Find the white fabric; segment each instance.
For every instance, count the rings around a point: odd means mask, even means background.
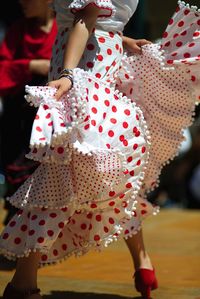
[[[2,234],[1,239],[1,252],[14,258],[28,254],[32,250],[39,249],[43,254],[41,263],[54,262],[72,254],[84,254],[92,247],[99,249],[121,236],[126,238],[131,236],[138,231],[145,216],[155,214],[158,210],[140,195],[156,186],[161,169],[178,152],[183,136],[183,129],[192,123],[195,104],[200,98],[199,70],[200,64],[199,42],[200,38],[200,13],[193,7],[186,6],[183,2],[179,2],[177,12],[170,21],[160,45],[152,44],[144,46],[142,55],[123,54],[122,41],[120,33],[96,29],[89,39],[78,68],[74,70],[75,84],[71,92],[64,96],[59,104],[52,99],[53,90],[47,87],[31,87],[26,89],[30,95],[27,99],[40,108],[34,122],[31,140],[31,158],[44,162],[10,199],[12,204],[23,209],[11,221]],[[57,78],[62,66],[64,49],[68,33],[67,27],[58,33],[53,52],[53,61],[51,66],[50,79]],[[151,144],[149,147],[149,131],[151,136]]]
[[[65,28],[70,28],[73,22],[74,16],[71,10],[73,7],[79,9],[87,5],[87,3],[97,3],[102,6],[103,11],[105,12],[105,7],[111,8],[112,12],[112,16],[108,16],[104,18],[98,18],[96,24],[96,28],[101,30],[110,31],[118,31],[123,32],[124,27],[131,17],[135,11],[139,0],[125,0],[121,1],[117,0],[112,0],[107,1],[103,0],[76,0],[72,1],[60,0],[54,0],[54,8],[58,14],[56,15],[58,27],[61,30]]]

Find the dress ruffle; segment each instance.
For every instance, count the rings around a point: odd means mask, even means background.
[[[89,5],[95,5],[96,7],[101,8],[101,9],[100,13],[98,17],[110,17],[115,14],[116,10],[111,0],[73,0],[69,7],[73,13],[74,13],[83,9]]]

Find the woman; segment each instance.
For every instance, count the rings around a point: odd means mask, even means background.
[[[52,65],[50,72],[50,81],[46,87],[27,87],[27,100],[39,108],[33,127],[31,142],[32,149],[29,157],[43,163],[9,201],[22,209],[11,221],[2,234],[1,247],[5,255],[14,258],[19,257],[16,271],[12,280],[6,288],[3,298],[26,298],[37,299],[41,297],[37,288],[37,270],[39,264],[52,263],[73,253],[78,255],[86,253],[92,247],[99,249],[121,236],[129,239],[127,243],[132,253],[136,269],[135,278],[136,288],[146,298],[150,298],[150,291],[158,286],[152,265],[144,247],[141,229],[142,216],[153,214],[158,210],[143,198],[144,191],[149,190],[157,176],[160,168],[174,153],[174,149],[180,142],[182,135],[178,129],[176,142],[172,139],[170,126],[173,121],[163,128],[170,127],[169,137],[162,141],[170,145],[167,149],[160,147],[157,157],[150,147],[149,134],[142,112],[135,103],[143,91],[136,88],[140,85],[139,78],[145,87],[145,92],[149,92],[148,85],[153,86],[157,73],[153,74],[154,66],[158,72],[158,77],[163,80],[163,72],[169,96],[172,85],[171,79],[179,78],[179,84],[187,84],[186,71],[181,75],[169,67],[171,74],[161,63],[161,55],[157,47],[147,45],[142,56],[123,56],[122,44],[141,53],[141,46],[149,43],[146,41],[134,41],[122,36],[124,26],[136,9],[137,1],[85,0],[75,0],[67,3],[63,0],[58,0],[53,2],[56,11],[59,32],[54,46]],[[157,145],[156,135],[163,136],[157,121],[148,118],[151,130],[157,122],[156,132],[152,131],[152,143],[151,148],[155,149]],[[188,123],[188,115],[176,122],[178,127]],[[150,96],[145,94],[144,102],[139,102],[146,115],[145,102]],[[183,87],[183,98],[187,100],[190,90]],[[170,115],[169,105],[156,105],[162,108]],[[25,268],[27,275],[25,282],[22,275]],[[146,76],[150,76],[150,81],[146,83]],[[188,109],[191,114],[191,103]],[[141,69],[142,62],[146,65]],[[173,64],[171,59],[168,64]],[[134,76],[138,73],[140,77]]]

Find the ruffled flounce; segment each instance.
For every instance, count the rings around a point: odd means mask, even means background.
[[[114,15],[116,11],[116,10],[111,0],[73,0],[69,7],[73,13],[80,11],[89,5],[93,5],[101,9],[101,10],[98,17],[110,17]]]
[[[171,19],[160,44],[151,44],[143,47],[143,54],[133,56],[127,52],[124,56],[118,76],[117,88],[140,107],[143,112],[149,128],[151,139],[151,144],[149,162],[145,174],[145,186],[144,191],[152,191],[159,183],[159,176],[162,169],[168,163],[178,154],[181,143],[184,139],[183,130],[192,124],[194,118],[195,104],[199,103],[200,95],[200,77],[199,73],[200,65],[200,54],[199,50],[200,40],[200,14],[196,7],[191,7],[180,1],[175,14]]]

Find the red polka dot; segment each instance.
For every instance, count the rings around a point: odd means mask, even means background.
[[[62,229],[64,226],[64,222],[59,222],[58,227]]]
[[[117,215],[118,214],[120,213],[120,210],[117,208],[115,208],[114,211]]]
[[[200,27],[200,18],[197,22],[197,26],[198,24]]]
[[[124,233],[125,235],[129,234],[129,230],[127,228]]]
[[[147,213],[147,211],[146,210],[142,210],[141,213],[143,215]]]
[[[5,240],[8,239],[9,235],[8,233],[4,233],[3,236],[4,241]]]
[[[66,212],[68,209],[69,208],[65,207],[61,209],[63,212]]]
[[[178,47],[181,47],[183,43],[180,41],[176,43],[177,48]]]
[[[87,216],[88,219],[91,219],[93,214],[92,213],[88,213]]]
[[[31,236],[35,234],[35,230],[30,230],[29,232],[29,236]]]
[[[48,236],[52,237],[54,234],[53,230],[48,230],[47,232]]]
[[[50,217],[52,218],[56,218],[57,216],[57,214],[55,213],[50,213]]]
[[[42,255],[41,258],[41,260],[45,262],[45,260],[46,262],[48,258],[47,255]]]
[[[57,151],[59,154],[63,154],[64,150],[64,148],[62,147],[58,147]]]
[[[108,233],[109,229],[105,226],[104,227],[104,232],[107,233]]]
[[[122,143],[125,139],[124,135],[120,135],[119,138],[119,139]]]
[[[178,24],[178,27],[180,27],[184,26],[184,21],[180,21]]]
[[[105,100],[104,103],[108,108],[110,105],[110,104],[109,100]]]
[[[10,227],[14,227],[16,225],[16,221],[11,221],[9,225]]]
[[[108,132],[109,137],[113,137],[114,135],[114,131],[110,130]]]
[[[111,148],[110,144],[106,144],[106,146],[109,150]]]
[[[115,202],[114,201],[110,201],[109,204],[109,206],[114,206],[115,204]]]
[[[186,30],[182,32],[181,35],[181,36],[185,36],[187,34],[187,30]]]
[[[124,112],[128,117],[130,114],[130,110],[129,109],[125,109]]]
[[[91,125],[96,126],[96,121],[95,120],[91,120]]]
[[[109,35],[112,39],[114,37],[114,33],[113,32],[109,32]]]
[[[37,215],[33,215],[31,218],[32,221],[33,219],[33,221],[37,219],[39,217]]]
[[[174,21],[173,21],[172,17],[169,21],[169,25],[172,25]]]
[[[141,164],[141,160],[138,160],[137,162],[137,166],[140,166]]]
[[[111,118],[110,121],[111,123],[116,124],[117,122],[118,121],[114,118]]]
[[[14,243],[18,245],[19,244],[21,243],[21,239],[18,237],[14,239]]]
[[[97,205],[93,203],[92,205],[91,203],[91,208],[97,208]]]
[[[196,81],[196,77],[195,76],[191,76],[191,81],[195,82]]]
[[[163,38],[166,38],[168,35],[168,33],[166,32],[163,33]]]
[[[95,107],[91,107],[93,108],[91,109],[94,114],[98,113],[97,112],[97,109]]]
[[[146,151],[146,147],[144,145],[142,148],[142,153],[145,153]]]
[[[45,220],[40,220],[39,223],[40,227],[41,226],[45,225]]]
[[[131,183],[127,183],[126,186],[127,190],[128,189],[132,188],[132,184]]]
[[[134,176],[135,172],[134,174],[134,170],[132,170],[131,172],[130,170],[130,175],[133,176]]]
[[[101,133],[103,132],[103,127],[100,125],[98,131],[99,129],[100,134]]]
[[[189,53],[184,53],[184,57],[186,58],[190,58],[191,56],[191,54]]]
[[[36,129],[38,132],[42,132],[42,129],[38,126],[37,125]]]
[[[128,123],[127,122],[123,122],[123,128],[126,128],[124,129],[128,128]]]
[[[96,215],[96,221],[100,222],[102,219],[101,215]]]
[[[84,222],[82,225],[81,223],[81,229],[84,230],[88,227],[87,226]]]
[[[105,88],[105,92],[108,94],[110,94],[110,89],[109,88]]]
[[[103,37],[99,37],[98,40],[100,43],[105,43],[105,38]]]
[[[37,239],[38,243],[43,243],[44,242],[44,238],[42,237],[40,237]]]
[[[95,74],[96,78],[100,78],[99,79],[101,78],[101,74],[99,73],[97,73]]]
[[[93,97],[94,100],[97,101],[99,100],[98,94],[97,96],[96,93]]]
[[[187,46],[191,47],[195,46],[195,45],[194,41],[193,43],[191,43]]]
[[[94,65],[93,62],[87,62],[87,64],[86,64],[88,68],[93,68]]]
[[[53,254],[54,256],[58,256],[58,250],[54,249],[53,252]]]
[[[84,128],[85,130],[89,129],[90,125],[88,124],[84,126]]]
[[[186,9],[184,12],[185,15],[188,15],[190,12],[190,10]]]
[[[116,106],[112,106],[112,110],[114,113],[118,111],[117,110]]]
[[[138,144],[134,144],[133,147],[134,151],[135,150],[138,148]]]
[[[95,235],[94,238],[95,241],[99,241],[100,240],[100,236],[99,235]]]
[[[200,31],[199,33],[198,31],[194,33],[193,36],[196,37],[200,36]]]
[[[116,50],[119,50],[119,44],[116,44],[115,46]]]
[[[128,163],[132,162],[133,158],[131,157],[132,156],[128,157],[127,161]]]
[[[110,217],[109,219],[109,223],[111,224],[115,224],[113,223],[115,222],[113,218]]]
[[[123,144],[125,147],[128,146],[128,140],[124,140],[123,143]]]
[[[25,232],[28,228],[27,225],[22,225],[21,227],[21,231]]]
[[[91,51],[94,50],[95,46],[92,44],[88,44],[87,47],[87,49]]]
[[[115,191],[110,191],[109,194],[110,198],[111,197],[115,196]]]
[[[107,49],[107,53],[108,55],[112,55],[112,50],[111,49]]]
[[[67,244],[62,244],[62,248],[65,252],[67,249]]]
[[[97,60],[99,61],[103,61],[103,56],[99,54],[98,56],[97,54]]]

